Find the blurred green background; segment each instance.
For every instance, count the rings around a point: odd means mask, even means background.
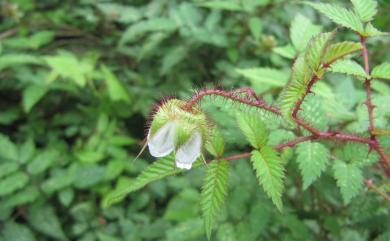
[[[137,162],[132,162],[142,146],[150,113],[154,104],[165,97],[174,96],[187,99],[197,88],[218,86],[229,90],[243,86],[252,86],[268,100],[272,100],[279,90],[245,79],[235,69],[262,66],[288,70],[292,61],[277,54],[274,49],[289,43],[289,25],[296,14],[301,13],[328,31],[335,27],[330,21],[295,1],[277,0],[228,0],[224,1],[132,0],[112,1],[84,0],[1,0],[0,5],[0,241],[67,240],[98,241],[139,240],[155,240],[184,241],[207,240],[199,210],[200,191],[204,170],[197,169],[153,183],[108,209],[101,209],[101,202],[108,192],[120,186],[128,185],[138,173],[154,160],[145,152]],[[294,163],[288,167],[283,213],[278,212],[258,185],[247,159],[231,162],[228,197],[211,240],[240,240],[352,240],[390,240],[389,205],[372,193],[364,192],[348,206],[344,205],[332,177],[327,174],[306,192],[302,191],[298,169]],[[232,111],[228,105],[216,106],[206,100],[203,105],[216,124],[222,126],[228,145],[227,152],[232,154],[247,150],[235,125]],[[369,42],[371,61],[377,63],[390,58],[390,37]],[[390,1],[381,0],[375,26],[384,31],[390,31]],[[354,39],[352,32],[340,30],[340,38]],[[344,4],[348,1],[329,1]]]

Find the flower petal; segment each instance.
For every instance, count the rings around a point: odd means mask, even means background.
[[[148,145],[150,154],[155,157],[162,157],[166,156],[171,153],[174,149],[175,148],[176,136],[176,123],[173,121],[171,121],[162,126],[150,139],[150,132],[148,135]]]
[[[176,166],[179,168],[185,169],[189,169],[192,167],[192,163],[199,157],[201,153],[201,149],[202,141],[201,135],[197,130],[178,150],[176,154]]]

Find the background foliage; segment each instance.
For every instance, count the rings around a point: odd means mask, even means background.
[[[0,240],[10,241],[25,240],[94,240],[105,241],[130,240],[207,240],[199,205],[201,187],[204,178],[214,178],[202,168],[175,175],[151,184],[110,208],[102,209],[102,202],[111,190],[130,185],[141,171],[154,160],[146,155],[132,163],[141,146],[149,114],[153,104],[166,96],[189,97],[195,88],[214,85],[228,89],[250,85],[267,100],[271,100],[289,78],[290,58],[305,48],[300,38],[292,34],[303,30],[291,26],[307,26],[308,32],[319,32],[321,28],[331,30],[334,26],[329,20],[315,12],[311,7],[284,0],[170,1],[113,1],[7,0],[1,2],[0,49]],[[379,175],[367,163],[371,162],[362,146],[347,145],[335,155],[344,161],[324,158],[328,151],[321,143],[303,143],[287,163],[282,213],[259,187],[249,159],[229,163],[228,194],[210,239],[215,240],[390,240],[390,223],[389,204],[362,186],[342,190],[351,177],[359,184],[364,177]],[[364,103],[365,94],[360,84],[348,76],[335,74],[327,77],[319,98],[308,98],[303,114],[320,129],[330,123],[360,133],[367,129],[367,115]],[[216,105],[205,100],[203,104],[216,124],[220,126],[226,141],[226,154],[248,150],[235,122],[235,110],[228,104]],[[382,82],[375,82],[376,125],[382,128],[389,127],[390,86]],[[389,60],[390,38],[380,37],[368,42],[372,65]],[[378,14],[374,21],[376,28],[390,31],[390,2],[381,0]],[[284,130],[275,130],[270,122],[271,130],[268,142],[272,146],[294,135]],[[301,180],[300,171],[312,160],[323,166],[321,179],[314,181],[319,174],[308,170]],[[351,32],[343,29],[337,33],[344,40],[358,40]],[[209,166],[225,177],[227,170],[223,162]],[[261,153],[256,151],[256,163],[262,171]],[[354,165],[365,168],[361,175]],[[348,1],[330,1],[346,5]],[[336,171],[326,167],[331,162]]]

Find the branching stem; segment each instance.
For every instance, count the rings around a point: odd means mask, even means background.
[[[298,116],[301,106],[307,95],[312,92],[313,85],[320,79],[315,73],[310,80],[303,96],[296,102],[291,114],[292,118],[297,125],[309,131],[312,135],[310,136],[300,137],[285,143],[275,146],[275,149],[279,150],[279,151],[286,147],[292,147],[302,142],[317,139],[325,139],[339,141],[347,141],[360,143],[368,145],[370,150],[375,150],[380,155],[380,159],[384,170],[388,177],[390,177],[390,162],[389,158],[379,143],[374,133],[375,128],[374,123],[373,112],[375,107],[372,103],[371,98],[371,78],[367,77],[365,80],[365,87],[367,95],[366,104],[368,109],[369,119],[369,126],[370,138],[361,137],[356,135],[349,134],[338,132],[339,131],[334,132],[330,130],[325,132],[318,129],[313,126],[308,122]],[[276,107],[268,104],[263,100],[250,88],[246,87],[232,91],[226,91],[218,89],[203,89],[193,96],[187,103],[185,107],[190,110],[204,97],[213,95],[220,96],[234,101],[266,110],[275,114],[281,116],[281,111]],[[365,37],[361,36],[360,40],[362,47],[365,71],[370,75],[370,69],[368,57],[368,51],[366,46]],[[234,160],[249,157],[252,153],[244,153],[225,158],[227,160]],[[246,96],[242,96],[243,92]]]

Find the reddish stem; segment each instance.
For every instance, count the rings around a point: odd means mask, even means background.
[[[221,96],[225,98],[229,99],[248,105],[261,108],[274,113],[280,115],[280,111],[276,107],[269,105],[263,101],[259,99],[255,99],[255,100],[248,98],[244,98],[238,95],[238,93],[233,91],[231,92],[227,92],[222,90],[216,89],[205,89],[200,91],[191,98],[192,99],[187,102],[186,108],[190,109],[205,96],[214,95]],[[246,89],[245,92],[249,93]]]
[[[380,156],[382,165],[384,166],[385,173],[390,177],[390,160],[380,145],[375,135],[374,130],[375,130],[374,123],[374,110],[375,106],[372,103],[371,76],[365,78],[365,82],[364,84],[367,98],[365,103],[367,107],[369,118],[369,130],[371,139],[373,143],[370,147],[370,150],[375,149]],[[366,39],[364,36],[360,36],[360,42],[362,46],[362,54],[364,62],[364,68],[367,75],[370,75],[370,67],[369,62],[368,51],[366,43]]]

